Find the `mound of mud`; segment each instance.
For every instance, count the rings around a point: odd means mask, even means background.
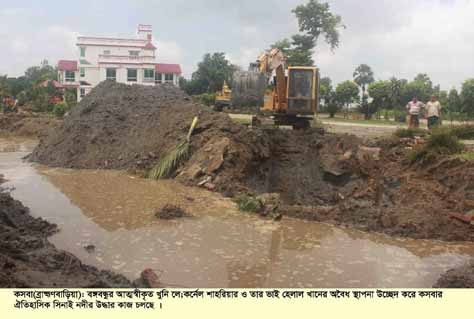
[[[13,199],[8,193],[0,192],[0,287],[7,288],[24,288],[28,287],[41,288],[64,287],[104,288],[113,287],[132,287],[131,283],[124,277],[107,271],[100,271],[93,267],[82,264],[78,258],[69,253],[56,249],[52,244],[48,242],[47,237],[57,231],[57,227],[40,218],[34,218],[29,214],[29,210],[18,201]]]
[[[288,130],[268,130],[254,129],[234,123],[226,114],[214,112],[205,106],[193,103],[188,96],[176,87],[164,85],[153,87],[133,86],[107,81],[99,85],[74,108],[59,127],[43,138],[30,156],[31,160],[51,166],[71,168],[99,168],[122,169],[145,172],[154,166],[160,157],[184,139],[194,116],[198,116],[199,120],[191,140],[191,158],[178,172],[178,180],[190,185],[200,185],[232,196],[241,192],[280,192],[289,203],[328,202],[333,202],[336,195],[332,186],[349,182],[351,172],[346,162],[337,160],[348,150],[354,150],[357,146],[357,139],[349,136],[324,135],[318,130],[303,132]],[[320,168],[327,165],[326,173]]]
[[[474,261],[466,265],[455,269],[453,269],[448,271],[441,276],[438,280],[434,286],[434,288],[474,288]]]
[[[191,139],[191,157],[176,173],[176,179],[188,185],[199,186],[230,196],[246,193],[252,195],[279,193],[283,207],[291,208],[281,214],[296,217],[352,226],[369,231],[383,232],[392,235],[453,241],[474,240],[473,226],[450,218],[449,213],[466,213],[474,209],[474,163],[449,158],[441,159],[428,166],[412,166],[406,160],[407,146],[403,140],[393,140],[365,147],[360,139],[354,136],[328,134],[315,128],[304,131],[279,129],[256,129],[234,123],[226,114],[217,113],[204,106],[195,103],[177,87],[164,85],[155,87],[129,86],[113,82],[103,82],[79,103],[61,125],[40,141],[30,158],[43,164],[71,168],[102,168],[127,169],[139,173],[148,171],[158,162],[159,158],[183,140],[194,117],[198,115],[199,121]]]
[[[106,80],[93,89],[70,113],[59,127],[42,140],[31,156],[31,160],[51,166],[71,168],[107,168],[114,169],[149,168],[156,163],[160,155],[184,138],[194,116],[199,115],[200,120],[195,133],[206,131],[206,135],[212,135],[214,131],[222,130],[232,132],[232,122],[225,115],[214,113],[209,109],[194,103],[179,89],[171,85],[164,85],[149,87],[136,85],[131,86]]]
[[[42,136],[47,135],[49,130],[53,129],[62,121],[52,116],[20,113],[21,114],[13,113],[6,114],[0,114],[0,136],[4,136],[8,137],[12,136],[19,137],[36,137],[40,138]]]
[[[361,175],[363,183],[359,183],[343,196],[336,205],[329,206],[309,207],[299,210],[292,207],[290,215],[296,217],[352,226],[368,231],[384,232],[390,235],[423,239],[439,239],[449,241],[474,241],[474,226],[450,217],[450,213],[466,214],[474,210],[474,162],[448,157],[441,157],[429,165],[410,165],[406,159],[408,151],[403,142],[397,141],[392,144],[381,145],[380,160],[363,160],[359,161],[360,168],[364,171]]]

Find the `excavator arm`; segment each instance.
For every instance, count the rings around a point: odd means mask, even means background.
[[[286,57],[280,50],[275,48],[268,52],[262,54],[258,59],[259,71],[267,76],[267,78],[271,77],[273,71],[275,71],[276,77],[276,95],[277,99],[276,108],[277,110],[281,110],[286,108],[287,102],[286,90],[285,67]]]

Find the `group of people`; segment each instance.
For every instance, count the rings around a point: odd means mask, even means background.
[[[409,102],[406,107],[409,115],[409,128],[419,128],[419,120],[422,110],[425,109],[427,121],[427,125],[430,130],[435,126],[441,124],[441,109],[442,107],[436,96],[432,96],[429,102],[425,104],[420,101],[418,101],[417,97],[413,97],[412,101]]]
[[[1,102],[2,102],[2,109],[3,113],[12,112],[16,112],[17,110],[18,100],[15,98],[11,98],[7,96],[3,98]]]

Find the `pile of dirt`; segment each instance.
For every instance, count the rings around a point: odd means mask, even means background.
[[[209,108],[193,103],[187,95],[173,85],[162,85],[151,87],[135,85],[131,86],[106,80],[96,87],[73,109],[61,125],[42,140],[32,154],[30,159],[47,165],[71,168],[149,169],[156,163],[160,156],[184,138],[194,116],[199,116],[199,122],[195,132],[200,137],[194,139],[193,144],[197,147],[217,131],[232,134],[235,127],[227,116],[212,112]]]
[[[438,280],[434,286],[434,288],[474,288],[474,261],[466,265],[455,269],[453,269],[448,271],[441,276]]]
[[[34,218],[29,214],[29,210],[18,201],[14,199],[7,193],[0,190],[0,287],[19,288],[33,287],[37,288],[66,287],[103,288],[114,287],[132,287],[131,283],[124,277],[108,271],[100,271],[93,267],[82,264],[78,258],[69,253],[56,249],[46,238],[57,231],[57,227],[40,218]]]
[[[234,123],[226,114],[218,113],[194,102],[176,87],[163,85],[154,87],[130,86],[113,82],[102,82],[74,108],[62,124],[43,139],[31,155],[31,159],[47,165],[71,168],[111,168],[145,172],[153,167],[162,156],[184,139],[193,118],[198,115],[199,121],[191,140],[191,157],[176,173],[176,179],[188,185],[199,186],[230,196],[242,194],[257,195],[268,193],[279,193],[283,206],[289,209],[280,213],[297,217],[352,226],[369,231],[383,232],[391,235],[455,241],[474,240],[473,226],[448,217],[450,212],[465,213],[474,208],[474,163],[448,158],[433,162],[428,166],[415,166],[406,161],[407,147],[411,143],[406,138],[380,142],[376,145],[364,146],[361,140],[354,136],[329,134],[319,129],[297,130],[251,128]]]
[[[48,134],[49,130],[53,129],[61,123],[61,120],[55,117],[49,115],[41,114],[19,113],[10,113],[6,114],[0,114],[0,136],[9,137],[13,136],[18,137],[29,137],[40,138],[43,136]]]
[[[474,209],[474,162],[462,160],[450,157],[441,157],[429,165],[410,165],[406,159],[408,150],[404,142],[393,141],[380,145],[380,160],[360,160],[359,164],[364,172],[361,176],[365,183],[360,183],[348,193],[334,206],[307,207],[302,215],[298,210],[293,209],[291,215],[298,217],[352,226],[368,231],[384,232],[390,235],[423,239],[439,239],[449,241],[474,241],[474,225],[451,218],[450,213],[466,214]]]

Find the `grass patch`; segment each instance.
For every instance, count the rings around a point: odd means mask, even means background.
[[[424,145],[420,147],[416,148],[408,154],[408,158],[411,163],[420,162],[429,162],[435,159],[441,155],[452,155],[460,153],[464,150],[464,145],[459,141],[458,137],[454,135],[452,131],[448,128],[439,127],[439,128],[434,129]]]
[[[400,138],[413,138],[416,136],[426,136],[428,132],[426,130],[418,128],[399,128],[401,129],[397,129],[394,133],[394,135]]]
[[[457,154],[453,157],[459,158],[464,160],[473,161],[474,161],[474,152],[464,152],[460,154]]]
[[[239,210],[245,212],[259,213],[263,208],[263,203],[258,199],[254,197],[246,195],[241,195],[234,199],[234,200],[238,206]]]

